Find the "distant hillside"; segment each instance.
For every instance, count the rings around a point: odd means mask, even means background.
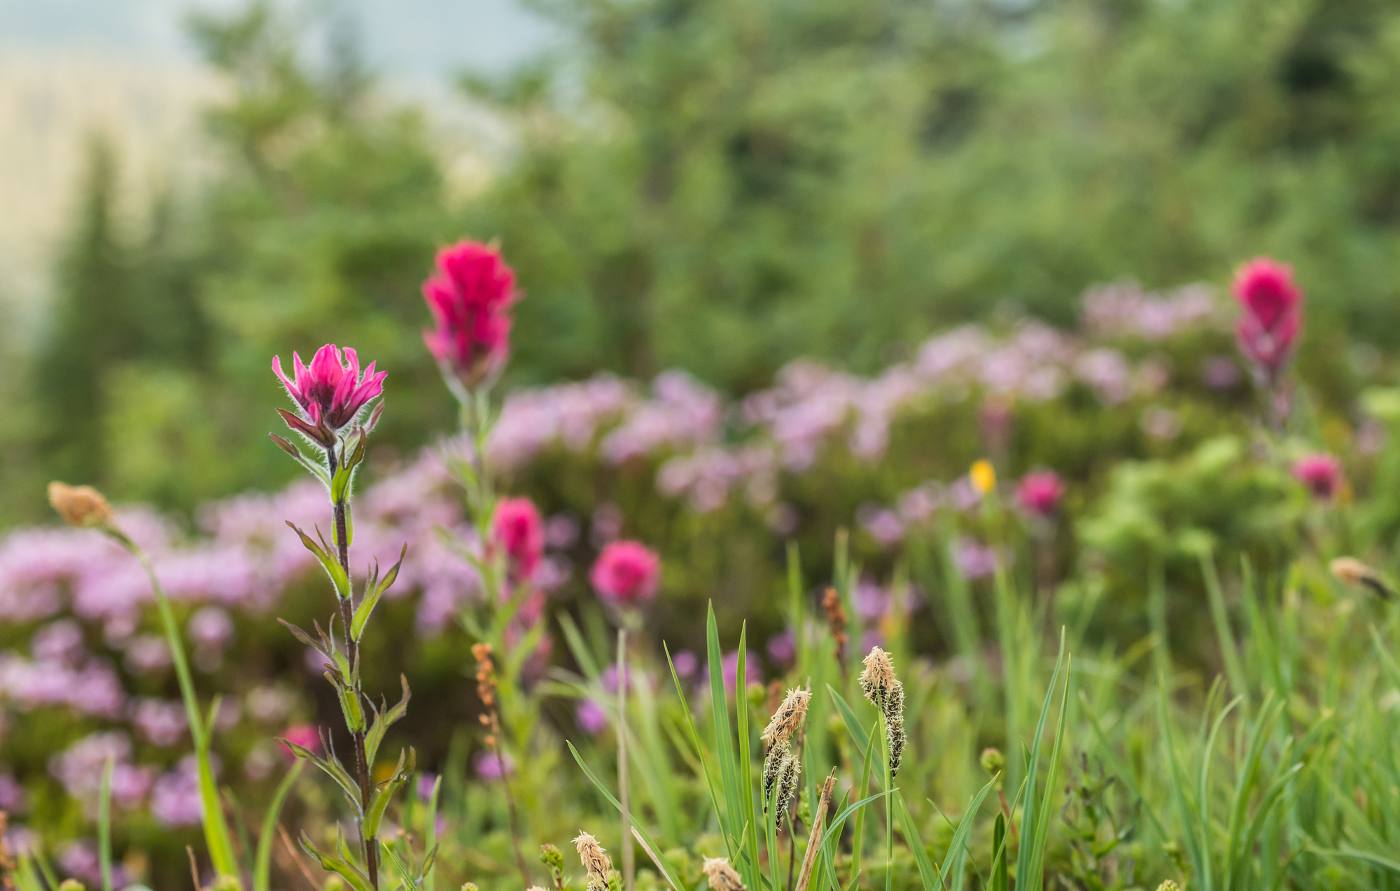
[[[191,64],[149,61],[88,51],[8,51],[0,57],[0,205],[10,211],[0,216],[0,294],[8,301],[20,303],[23,311],[45,290],[48,261],[74,200],[88,139],[99,132],[116,147],[122,161],[124,194],[141,196],[194,175],[207,160],[200,150],[198,108],[218,96],[219,86],[210,74]]]

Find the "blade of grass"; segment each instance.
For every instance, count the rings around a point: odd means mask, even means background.
[[[653,840],[639,824],[632,823],[632,832],[638,843],[652,861],[663,878],[674,891],[683,891],[684,887],[675,878],[659,854],[659,849]],[[620,814],[622,809],[621,803],[588,765],[571,741],[566,741],[566,745],[574,760],[590,782]]]
[[[270,873],[272,850],[276,835],[278,818],[287,796],[301,773],[305,762],[298,759],[278,785],[264,816],[256,847],[253,880],[253,891],[270,891]]]

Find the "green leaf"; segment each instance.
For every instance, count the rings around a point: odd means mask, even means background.
[[[395,794],[409,780],[409,772],[405,768],[406,761],[411,767],[412,759],[411,750],[400,753],[394,775],[377,789],[366,812],[363,824],[363,831],[367,837],[373,838],[378,835],[379,826],[390,802]]]
[[[297,760],[278,785],[265,814],[259,835],[255,856],[253,876],[253,891],[269,891],[271,860],[278,818],[287,796],[304,768],[304,762]]]
[[[304,832],[300,839],[301,847],[326,870],[335,873],[345,879],[355,891],[374,891],[367,875],[346,857],[327,854],[319,850]]]
[[[351,629],[352,638],[356,641],[360,641],[369,618],[383,594],[390,588],[396,579],[406,555],[407,545],[404,544],[398,559],[388,572],[381,579],[378,575],[378,570],[376,566],[362,598],[353,615]]]
[[[286,525],[297,534],[305,548],[315,556],[331,580],[338,596],[343,599],[350,596],[350,585],[347,573],[336,558],[331,555],[323,540],[318,543],[290,521],[286,521]]]
[[[389,728],[405,715],[411,696],[406,676],[401,675],[401,698],[397,704],[385,711],[375,710],[375,716],[366,735],[366,762],[372,770],[380,746]]]
[[[280,739],[281,743],[289,748],[299,758],[309,761],[334,781],[340,788],[350,802],[357,816],[362,813],[359,788],[347,770],[334,757],[324,758],[290,740]]]

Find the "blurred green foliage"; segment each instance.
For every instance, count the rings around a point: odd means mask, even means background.
[[[265,5],[191,24],[206,59],[235,89],[207,113],[216,170],[197,187],[155,196],[136,228],[112,214],[117,169],[107,149],[94,147],[84,193],[55,276],[52,310],[42,339],[16,359],[32,367],[34,387],[14,387],[0,518],[40,517],[40,483],[53,475],[96,481],[125,496],[182,508],[241,487],[277,485],[288,473],[260,435],[274,393],[268,358],[333,340],[354,345],[392,371],[384,441],[411,448],[449,426],[449,407],[416,335],[425,318],[416,290],[435,245],[464,235],[500,239],[529,297],[520,305],[513,381],[534,383],[609,369],[640,376],[675,365],[732,392],[766,383],[781,362],[811,354],[867,371],[904,352],[934,327],[1006,306],[1065,322],[1086,284],[1135,276],[1149,286],[1224,279],[1238,260],[1261,252],[1294,259],[1310,301],[1310,331],[1348,329],[1388,342],[1398,314],[1389,266],[1400,248],[1400,122],[1390,105],[1400,68],[1400,9],[1382,0],[1170,0],[1072,0],[1068,2],[769,0],[532,0],[562,41],[506,76],[463,75],[462,95],[503,122],[511,148],[485,184],[465,195],[451,185],[431,127],[438,110],[388,100],[343,30],[299,34]]]

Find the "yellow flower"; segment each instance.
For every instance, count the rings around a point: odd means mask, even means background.
[[[996,485],[996,472],[991,462],[985,459],[979,459],[972,464],[969,473],[970,480],[977,491],[984,496],[992,492]]]

